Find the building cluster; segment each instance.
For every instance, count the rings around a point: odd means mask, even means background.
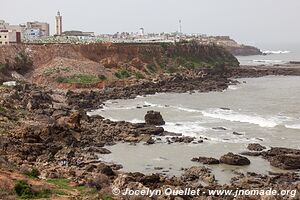
[[[17,44],[22,42],[23,40],[30,39],[45,37],[49,36],[49,25],[48,23],[33,21],[35,22],[27,22],[26,24],[12,25],[8,23],[3,20],[0,20],[0,45],[13,44]]]
[[[233,40],[232,40],[227,36],[208,36],[201,34],[183,34],[182,32],[181,19],[179,22],[179,31],[171,33],[145,33],[144,28],[140,28],[137,32],[130,33],[126,32],[111,34],[105,34],[95,35],[94,32],[86,32],[73,30],[71,31],[63,31],[63,19],[61,14],[58,10],[56,17],[56,28],[54,36],[50,36],[50,29],[48,23],[36,21],[18,25],[11,25],[3,20],[0,20],[0,45],[24,43],[96,43],[100,42],[123,43],[173,43],[181,41],[196,41],[203,44],[215,44],[223,46],[234,46],[239,45]]]

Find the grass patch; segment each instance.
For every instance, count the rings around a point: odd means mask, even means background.
[[[77,190],[82,191],[86,189],[86,186],[72,186],[70,185],[70,181],[66,179],[62,178],[57,178],[59,179],[51,179],[47,180],[47,182],[57,186],[60,190]]]
[[[131,77],[131,75],[129,71],[125,69],[121,69],[123,70],[119,70],[119,71],[115,73],[115,76],[119,79],[125,79]]]
[[[98,76],[82,74],[77,74],[79,75],[75,75],[67,77],[59,77],[58,76],[57,81],[61,83],[80,84],[94,84],[100,82],[98,81],[102,81]]]
[[[109,195],[106,194],[102,195],[101,199],[104,200],[114,200],[112,199],[114,198]]]
[[[43,74],[46,76],[49,76],[53,74],[57,74],[61,72],[70,72],[71,70],[71,68],[69,67],[54,67],[56,68],[51,68],[44,70]]]

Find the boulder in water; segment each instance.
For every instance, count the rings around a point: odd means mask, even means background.
[[[230,152],[231,153],[228,153],[224,155],[220,158],[220,162],[225,164],[232,165],[237,165],[239,166],[248,165],[250,164],[250,160],[248,158],[235,154],[234,154]]]
[[[146,123],[147,124],[151,125],[155,125],[159,126],[160,125],[164,125],[165,123],[165,121],[163,119],[161,114],[159,113],[161,112],[152,111],[148,111],[144,118]]]

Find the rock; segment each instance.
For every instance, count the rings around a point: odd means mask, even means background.
[[[150,145],[155,143],[155,141],[151,136],[146,142],[146,144]]]
[[[196,162],[200,162],[200,163],[212,165],[213,164],[218,164],[220,163],[218,159],[213,158],[209,157],[199,157],[197,158],[193,158],[192,161]]]
[[[216,130],[224,131],[227,130],[226,128],[222,127],[214,127],[211,129]]]
[[[282,155],[278,155],[273,157],[269,160],[271,165],[278,168],[287,170],[300,169],[300,155],[286,154]]]
[[[183,178],[188,181],[196,181],[200,179],[201,180],[207,183],[211,183],[215,182],[215,177],[212,173],[211,175],[211,170],[203,166],[194,166],[190,168],[185,170],[184,175],[183,173]]]
[[[249,156],[261,156],[262,154],[262,152],[252,152],[247,151],[239,153],[242,155]]]
[[[269,161],[271,165],[282,169],[300,169],[300,150],[298,149],[294,149],[286,148],[274,147],[276,148],[271,148],[271,149],[265,152],[262,153],[263,157]]]
[[[267,148],[257,143],[251,143],[253,144],[249,144],[247,148],[251,151],[262,151]]]
[[[156,126],[164,125],[165,123],[165,121],[163,119],[161,114],[159,113],[161,112],[152,111],[148,111],[144,118],[145,119],[145,123],[151,125],[158,125]]]
[[[220,158],[220,163],[222,163],[230,165],[237,165],[239,166],[248,165],[250,164],[250,160],[248,158],[235,154],[234,154],[230,152],[231,153],[228,153],[224,155]]]
[[[172,142],[179,143],[190,143],[194,141],[196,139],[194,137],[184,136],[180,137],[171,137]]]
[[[244,134],[239,133],[234,131],[233,134],[234,135],[239,135],[239,136]]]

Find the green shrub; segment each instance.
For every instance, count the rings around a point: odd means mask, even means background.
[[[135,77],[138,79],[144,79],[145,77],[142,73],[138,72],[135,72]]]
[[[32,170],[30,172],[26,173],[26,175],[32,178],[38,178],[39,174],[39,173],[38,169],[34,168],[32,168]]]
[[[23,180],[18,180],[14,188],[17,195],[18,196],[22,198],[33,198],[34,195],[31,189],[31,188],[27,182]]]
[[[119,70],[119,71],[115,73],[115,76],[119,79],[125,79],[130,77],[131,75],[129,71],[125,69],[121,69],[123,70]]]
[[[32,69],[33,64],[31,60],[27,54],[26,55],[25,51],[20,51],[15,57],[15,62],[14,66],[15,70],[19,71],[17,72],[25,73],[31,69]]]

